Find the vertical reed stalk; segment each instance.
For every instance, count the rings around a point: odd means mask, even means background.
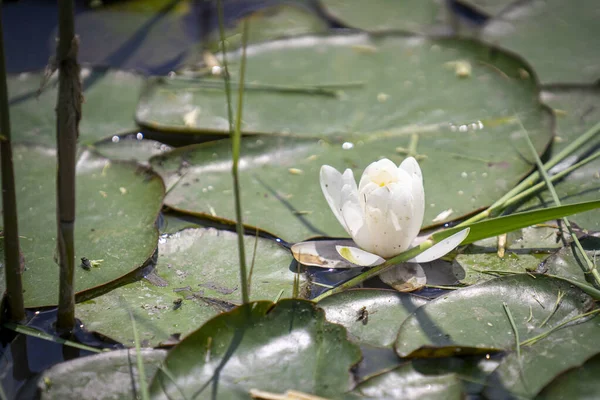
[[[57,141],[58,155],[57,178],[57,221],[58,225],[57,240],[57,246],[60,269],[59,292],[59,302],[57,320],[57,330],[64,332],[71,331],[75,324],[74,309],[75,305],[73,283],[75,263],[74,233],[75,217],[75,181],[76,149],[78,134],[78,126],[81,116],[81,104],[82,100],[80,76],[80,68],[77,62],[78,40],[75,35],[74,20],[74,0],[59,0],[59,40],[57,48],[56,62],[59,72],[59,87],[56,111],[57,117]]]
[[[19,322],[25,319],[23,295],[21,275],[23,270],[21,263],[18,228],[16,196],[9,115],[7,82],[3,42],[2,11],[2,0],[0,0],[0,153],[2,176],[2,193],[4,236],[5,268],[5,278],[9,317],[10,321]]]

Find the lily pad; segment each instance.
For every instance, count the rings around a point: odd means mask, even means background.
[[[87,270],[76,266],[74,282],[77,300],[92,297],[107,291],[124,279],[130,279],[149,262],[157,246],[158,234],[155,223],[164,195],[164,186],[160,178],[150,171],[131,163],[113,162],[84,152],[78,159],[76,176],[77,182],[76,188],[77,210],[75,230],[75,242],[76,260],[84,257],[90,260],[99,260],[97,266]],[[24,256],[26,269],[23,273],[24,298],[26,307],[39,307],[55,305],[58,299],[58,288],[59,268],[55,261],[56,213],[55,198],[56,160],[55,151],[39,147],[15,146],[14,151],[15,173],[19,219],[20,246]]]
[[[572,368],[581,366],[588,359],[600,352],[596,342],[600,331],[600,316],[576,325],[569,325],[553,333],[538,343],[523,347],[520,360],[514,352],[505,357],[490,378],[485,391],[485,397],[491,399],[505,399],[509,397],[532,398],[545,386],[562,373]],[[584,386],[584,381],[578,383]],[[578,396],[569,398],[582,398]]]
[[[582,270],[582,266],[587,267],[584,260],[580,255],[579,251],[574,251],[576,248],[574,244],[569,245],[564,247],[551,256],[546,259],[544,263],[540,265],[541,272],[558,276],[583,283],[587,283],[586,277]],[[584,244],[584,249],[592,262],[595,262],[600,251],[600,245],[597,244],[590,246]]]
[[[360,384],[351,392],[360,396],[360,398],[375,399],[423,399],[426,392],[426,398],[432,400],[461,399],[464,397],[462,393],[462,385],[456,374],[452,373],[436,375],[426,375],[419,372],[415,369],[410,361],[401,366],[392,370],[373,377]]]
[[[499,275],[525,273],[529,271],[535,271],[542,260],[534,255],[524,254],[516,254],[509,251],[501,258],[495,253],[463,254],[458,255],[454,261],[454,272],[461,284],[472,285],[493,279]]]
[[[235,26],[226,30],[225,35],[228,49],[235,49],[241,47],[241,39],[244,21],[248,22],[248,43],[256,43],[276,39],[307,34],[326,33],[329,27],[327,21],[316,14],[311,8],[310,2],[305,2],[301,0],[295,4],[278,4],[258,10],[235,21]],[[207,47],[214,52],[221,50],[220,35],[217,28],[208,39]]]
[[[425,32],[439,19],[440,14],[443,15],[444,7],[442,2],[433,0],[411,0],[399,2],[392,0],[373,0],[366,2],[359,0],[321,0],[322,5],[328,15],[346,26],[372,32],[393,29],[397,29],[420,33]]]
[[[595,399],[600,388],[599,382],[597,378],[600,371],[600,356],[595,356],[582,365],[569,371],[558,377],[543,390],[536,398],[542,400],[548,400],[576,398],[582,400],[591,400]]]
[[[157,266],[152,275],[143,280],[116,289],[104,295],[78,305],[76,314],[84,323],[87,329],[97,331],[129,346],[133,345],[133,334],[130,324],[130,310],[136,319],[141,340],[147,345],[155,346],[176,334],[185,336],[215,315],[230,309],[241,302],[241,298],[237,244],[237,234],[213,229],[196,228],[181,231],[171,235],[163,235],[159,241]],[[272,241],[259,237],[250,288],[251,299],[275,299],[283,289],[283,297],[292,297],[295,274],[288,269],[292,258],[288,251]],[[253,255],[255,237],[245,236],[247,263],[249,269]]]
[[[139,392],[139,373],[137,367],[137,355],[135,350],[119,350],[76,359],[58,364],[44,371],[37,381],[38,398],[46,400],[56,399],[77,400],[82,398],[103,400],[114,399],[136,399]],[[158,369],[167,354],[166,350],[141,349],[140,353],[144,361],[145,380],[149,381]]]
[[[557,87],[549,88],[542,93],[542,100],[554,109],[557,115],[558,135],[553,147],[557,152],[563,149],[585,132],[600,121],[600,110],[597,106],[600,102],[600,88]],[[600,198],[600,158],[591,162],[569,174],[559,182],[554,185],[562,204],[566,204],[589,200],[594,200]],[[569,217],[570,221],[574,222],[582,228],[594,231],[600,231],[600,210],[593,210]],[[592,154],[598,151],[600,141],[596,137],[578,154],[567,158],[564,162],[557,165],[552,171],[557,172]],[[554,204],[549,192],[545,191],[522,205],[521,210],[548,206]]]
[[[560,0],[518,2],[516,6],[508,8],[487,24],[481,33],[483,39],[522,55],[530,62],[543,84],[556,83],[592,83],[600,79],[600,52],[597,51],[596,40],[600,33],[600,26],[597,22],[600,5],[596,0],[579,0],[568,2]],[[548,43],[552,43],[551,49],[548,48]]]
[[[333,136],[353,143],[395,137],[393,149],[400,146],[408,148],[410,136],[415,133],[424,142],[437,141],[437,147],[449,147],[445,150],[472,167],[485,166],[490,163],[501,169],[503,161],[486,152],[482,142],[491,137],[516,140],[520,134],[512,110],[518,110],[539,149],[550,140],[551,134],[545,112],[538,103],[536,82],[532,79],[520,79],[519,71],[529,69],[522,61],[512,56],[474,41],[453,39],[432,39],[395,35],[371,36],[353,35],[293,38],[248,47],[246,86],[242,128],[244,133],[287,134],[306,136]],[[228,134],[227,110],[222,78],[175,79],[149,79],[138,106],[136,120],[144,127],[182,134],[217,133]],[[229,54],[230,72],[235,89],[239,76],[239,54]],[[431,158],[432,144],[420,143],[416,151]],[[514,154],[510,146],[496,141],[494,149]],[[455,148],[452,142],[464,143],[477,143]],[[236,92],[231,100],[236,104]]]
[[[177,397],[206,397],[236,399],[248,399],[250,388],[280,393],[291,389],[326,397],[336,395],[351,389],[352,379],[349,369],[361,359],[359,347],[347,341],[345,328],[325,321],[324,313],[309,302],[296,300],[283,300],[275,304],[266,301],[251,303],[215,317],[172,349],[165,361],[165,368],[169,370],[172,380],[161,371],[156,374],[151,385],[151,395],[157,399]]]
[[[355,341],[360,344],[365,344],[382,347],[391,347],[396,339],[398,330],[403,321],[418,308],[427,303],[426,299],[412,295],[389,290],[373,289],[359,289],[346,291],[330,296],[317,304],[325,310],[327,320],[344,326],[348,330],[351,340]]]
[[[94,69],[83,67],[81,73],[85,101],[82,106],[82,118],[79,125],[80,133],[79,142],[88,144],[107,137],[137,130],[133,116],[144,78],[131,72],[98,68]],[[56,107],[58,74],[54,74],[47,83],[47,87],[41,95],[36,95],[42,80],[43,72],[9,75],[8,84],[12,141],[19,143],[33,143],[52,147],[56,141]]]
[[[534,277],[524,274],[498,278],[441,296],[418,309],[401,325],[395,345],[397,354],[402,357],[440,357],[459,354],[482,354],[514,348],[515,336],[503,305],[505,302],[513,317],[521,340],[526,340],[583,312],[588,311],[593,305],[592,299],[578,289],[563,281],[539,275]],[[558,297],[561,298],[559,307],[554,310]],[[548,317],[547,322],[540,327]]]

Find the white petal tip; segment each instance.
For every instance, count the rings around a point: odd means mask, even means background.
[[[466,239],[470,231],[470,227],[456,233],[434,245],[433,246],[409,261],[415,263],[423,263],[430,262],[434,260],[442,257],[459,246],[462,241]]]
[[[340,256],[352,263],[361,266],[376,266],[381,264],[385,262],[385,260],[379,256],[365,251],[361,249],[354,247],[347,246],[343,246],[337,245],[336,249]]]

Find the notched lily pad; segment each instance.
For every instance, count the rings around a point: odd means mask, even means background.
[[[520,336],[520,340],[526,340],[573,317],[591,309],[593,302],[590,297],[566,282],[540,275],[514,275],[495,279],[441,296],[415,311],[401,326],[395,346],[398,355],[402,357],[441,357],[460,354],[479,354],[512,349],[515,344],[514,332],[502,303],[506,303],[513,317]]]
[[[163,200],[165,188],[160,178],[150,170],[128,162],[113,162],[84,151],[77,162],[75,246],[77,264],[74,280],[77,300],[93,297],[119,285],[121,280],[134,278],[141,268],[149,263],[157,245],[158,233],[155,222]],[[54,149],[18,146],[14,148],[15,177],[16,181],[20,242],[26,268],[23,274],[24,299],[26,307],[39,307],[55,305],[58,298],[58,266],[54,260],[56,245],[56,210],[55,201],[56,157]],[[91,264],[85,268],[79,266],[81,258],[87,258]]]
[[[395,292],[390,290],[374,289],[356,289],[342,292],[326,298],[317,304],[325,310],[327,320],[344,326],[348,331],[351,339],[357,343],[383,347],[391,347],[397,335],[397,331],[404,320],[418,308],[427,303],[426,299],[413,295]]]
[[[455,259],[453,263],[454,272],[461,284],[470,285],[484,282],[499,276],[510,274],[518,274],[536,271],[538,266],[543,260],[533,255],[523,254],[517,254],[510,252],[506,252],[503,258],[494,253],[460,254]]]
[[[235,399],[247,399],[250,389],[258,389],[276,393],[282,393],[291,389],[327,397],[336,395],[351,389],[352,379],[349,369],[361,359],[359,347],[347,341],[345,329],[338,325],[326,322],[323,311],[310,302],[289,299],[274,304],[266,301],[246,304],[212,319],[177,345],[165,360],[165,365],[172,380],[163,372],[158,372],[150,385],[151,395],[157,399],[177,397],[207,397]]]

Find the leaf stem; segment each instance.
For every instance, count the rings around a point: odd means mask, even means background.
[[[2,180],[2,194],[4,237],[4,252],[6,292],[8,305],[8,319],[15,322],[24,321],[26,317],[24,306],[22,283],[22,261],[20,253],[15,182],[11,137],[6,69],[5,64],[2,18],[2,5],[0,0],[0,137],[0,156]]]
[[[588,312],[574,316],[568,320],[563,322],[547,331],[533,337],[522,342],[521,341],[521,346],[529,346],[534,344],[538,341],[548,336],[555,331],[561,328],[570,323],[586,317],[592,315],[599,313],[600,309],[595,309]]]
[[[586,253],[573,230],[567,217],[563,217],[562,220],[570,235],[574,243],[576,248],[580,253],[586,265],[580,265],[585,275],[591,275],[592,283],[598,288],[600,288],[600,274]],[[534,158],[540,174],[542,177],[551,195],[556,206],[560,206],[561,204],[560,200],[549,176],[536,151],[527,131],[519,119],[518,121],[525,134],[526,142]]]
[[[249,292],[248,288],[244,240],[244,230],[242,218],[241,203],[241,195],[239,177],[239,163],[241,143],[241,127],[243,104],[244,84],[246,64],[246,54],[248,31],[248,23],[245,19],[243,23],[242,42],[242,56],[240,68],[240,82],[239,87],[236,120],[234,129],[231,102],[231,92],[230,77],[227,65],[226,51],[223,51],[223,61],[225,88],[227,101],[230,132],[232,144],[232,168],[234,195],[236,218],[236,228],[238,239],[238,246],[242,300],[244,304],[249,302]],[[221,41],[225,44],[224,18],[222,0],[218,0],[218,13],[220,37]]]
[[[106,349],[100,349],[89,346],[76,342],[59,337],[51,335],[47,333],[27,326],[9,322],[8,322],[3,325],[6,328],[18,333],[29,336],[38,338],[40,339],[57,343],[67,346],[91,352],[95,353],[99,353],[110,350]]]

